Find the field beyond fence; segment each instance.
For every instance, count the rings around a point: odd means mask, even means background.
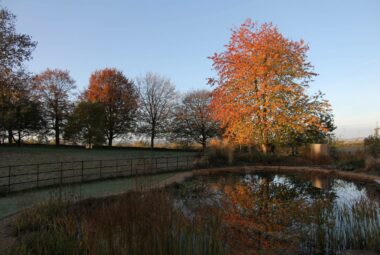
[[[105,179],[125,177],[130,177],[153,174],[183,170],[194,168],[197,161],[194,156],[179,156],[134,158],[124,159],[88,160],[59,162],[53,163],[45,163],[25,164],[4,166],[0,166],[0,194],[5,194],[13,192],[51,186],[59,186]]]

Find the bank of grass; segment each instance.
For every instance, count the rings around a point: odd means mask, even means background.
[[[14,230],[18,239],[8,254],[142,254],[160,254],[164,255],[177,254],[208,254],[213,255],[225,253],[225,248],[219,236],[219,230],[220,223],[215,215],[208,217],[185,217],[179,209],[174,207],[169,195],[161,190],[154,190],[147,192],[131,192],[126,194],[105,199],[91,199],[77,203],[57,201],[51,201],[44,205],[23,212],[15,221]]]

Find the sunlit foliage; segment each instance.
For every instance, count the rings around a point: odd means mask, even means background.
[[[106,68],[101,70],[96,71],[91,75],[88,88],[85,93],[85,98],[90,102],[95,102],[102,103],[105,108],[105,125],[104,131],[108,141],[108,145],[112,146],[113,139],[125,133],[131,129],[134,120],[137,107],[137,97],[138,97],[136,89],[132,81],[126,78],[122,72],[114,68]]]
[[[215,114],[215,118],[220,121],[225,130],[225,136],[238,143],[252,143],[264,145],[262,150],[266,151],[269,144],[286,139],[284,135],[290,132],[301,133],[313,127],[324,132],[328,132],[320,120],[320,114],[330,110],[328,102],[322,98],[320,93],[310,97],[306,93],[306,89],[309,83],[316,74],[313,71],[313,67],[307,59],[308,46],[302,41],[293,41],[284,37],[274,25],[265,23],[261,25],[248,20],[239,27],[233,30],[230,40],[223,52],[214,54],[211,58],[217,77],[208,79],[210,84],[215,86],[211,105]]]

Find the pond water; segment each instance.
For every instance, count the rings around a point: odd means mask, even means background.
[[[335,254],[348,249],[363,249],[380,252],[380,193],[376,186],[372,185],[316,176],[287,175],[263,173],[261,174],[230,174],[203,176],[197,176],[176,187],[175,198],[175,205],[188,217],[200,217],[207,218],[216,223],[212,226],[225,243],[228,254]]]

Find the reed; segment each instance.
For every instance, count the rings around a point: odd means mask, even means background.
[[[224,254],[225,248],[220,238],[218,229],[219,223],[216,217],[185,217],[181,211],[173,206],[173,202],[168,194],[163,191],[155,190],[147,192],[135,192],[106,199],[92,199],[81,202],[74,203],[67,201],[51,201],[46,204],[24,212],[18,218],[15,223],[15,232],[18,237],[18,241],[11,250],[9,254],[142,254],[174,254]]]
[[[15,222],[14,227],[18,240],[11,250],[10,254],[135,254],[144,255],[156,254],[160,255],[195,254],[334,254],[347,249],[363,249],[380,252],[380,211],[378,202],[367,198],[362,198],[349,204],[338,204],[334,202],[334,196],[319,190],[310,195],[310,185],[304,182],[274,183],[269,175],[264,178],[229,183],[227,178],[211,184],[214,191],[210,193],[209,184],[202,179],[193,180],[180,185],[174,185],[165,189],[159,189],[132,192],[121,195],[99,199],[90,199],[78,202],[70,200],[52,200],[47,203],[23,212]]]

